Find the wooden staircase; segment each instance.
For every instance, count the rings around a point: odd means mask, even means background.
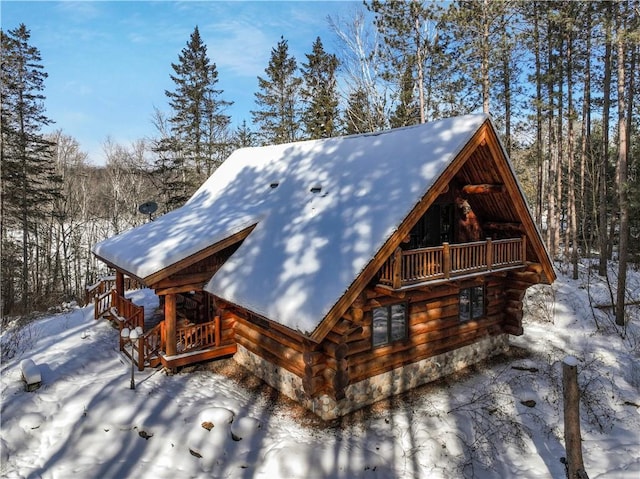
[[[164,318],[159,315],[153,315],[146,318],[144,308],[119,295],[108,277],[104,282],[100,282],[87,289],[94,301],[94,319],[106,318],[116,323],[119,333],[119,350],[136,363],[140,372],[146,367],[154,368],[160,365],[171,369],[206,360],[236,353],[236,346],[232,339],[222,338],[222,326],[220,317],[216,316],[212,321],[194,324],[190,323],[179,325],[176,329],[176,354],[170,357],[165,354],[167,342],[166,326]],[[127,346],[127,341],[123,340],[120,334],[124,328],[133,329],[139,327],[144,332],[134,343],[132,348]]]

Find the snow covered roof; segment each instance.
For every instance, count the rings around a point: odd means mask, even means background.
[[[257,225],[238,249],[207,284],[204,290],[307,335],[315,329],[446,168],[488,118],[483,113],[446,119],[415,126],[368,134],[237,150],[224,162],[183,207],[146,224],[99,243],[92,249],[99,257],[141,278],[147,277],[252,225]]]

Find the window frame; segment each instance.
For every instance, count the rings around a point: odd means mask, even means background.
[[[459,289],[458,300],[458,317],[460,322],[465,322],[480,319],[486,316],[486,289],[484,284],[474,285]],[[465,293],[469,295],[469,302],[468,307],[464,314],[468,316],[463,318],[462,298]],[[482,302],[482,307],[479,314],[476,313],[476,303],[479,298]]]
[[[371,340],[372,348],[378,348],[405,341],[408,339],[409,323],[409,302],[407,301],[400,302],[374,308],[371,313]],[[393,339],[393,327],[392,329],[393,308],[398,306],[403,306],[404,310],[404,323],[402,331],[402,337]],[[376,311],[385,309],[386,319],[386,334],[383,342],[376,343],[375,324]]]

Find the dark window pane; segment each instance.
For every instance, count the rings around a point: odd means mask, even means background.
[[[406,335],[406,306],[405,302],[400,304],[392,305],[391,308],[391,341],[395,341],[405,339]]]
[[[373,331],[373,346],[376,346],[388,343],[388,310],[385,306],[381,308],[375,308],[373,311],[373,325],[372,323]]]
[[[478,318],[484,316],[484,288],[481,286],[473,288],[472,318]]]
[[[461,321],[466,321],[471,318],[470,314],[471,310],[470,311],[471,301],[471,294],[470,289],[464,289],[460,290],[459,299],[459,317]]]

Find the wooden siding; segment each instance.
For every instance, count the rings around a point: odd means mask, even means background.
[[[363,319],[355,323],[352,318],[342,318],[321,344],[321,348],[325,353],[325,371],[317,365],[311,372],[314,376],[306,381],[315,386],[310,393],[326,392],[338,399],[345,386],[405,365],[473,343],[485,336],[503,333],[505,297],[504,288],[505,277],[502,275],[474,281],[459,286],[449,284],[426,290],[416,290],[403,297],[382,296],[372,289],[367,291],[368,300],[363,307]],[[376,348],[372,348],[372,312],[375,307],[408,301],[408,336],[406,340]],[[460,287],[485,284],[485,316],[479,319],[463,322],[459,320],[458,296]],[[326,382],[326,377],[335,380]],[[343,376],[348,377],[346,385]]]
[[[540,275],[534,271],[520,272],[496,272],[487,276],[468,279],[396,293],[380,292],[376,287],[369,287],[337,322],[319,345],[293,331],[230,304],[225,305],[224,315],[234,321],[235,341],[251,352],[301,378],[305,393],[311,397],[327,394],[337,400],[343,398],[347,386],[388,371],[477,342],[482,338],[504,333],[521,334],[522,300],[525,291]],[[408,335],[406,340],[374,348],[372,344],[372,309],[401,302],[408,303]],[[479,319],[459,321],[459,293],[462,288],[483,285],[485,290],[485,315]],[[254,372],[261,377],[260,371]]]

